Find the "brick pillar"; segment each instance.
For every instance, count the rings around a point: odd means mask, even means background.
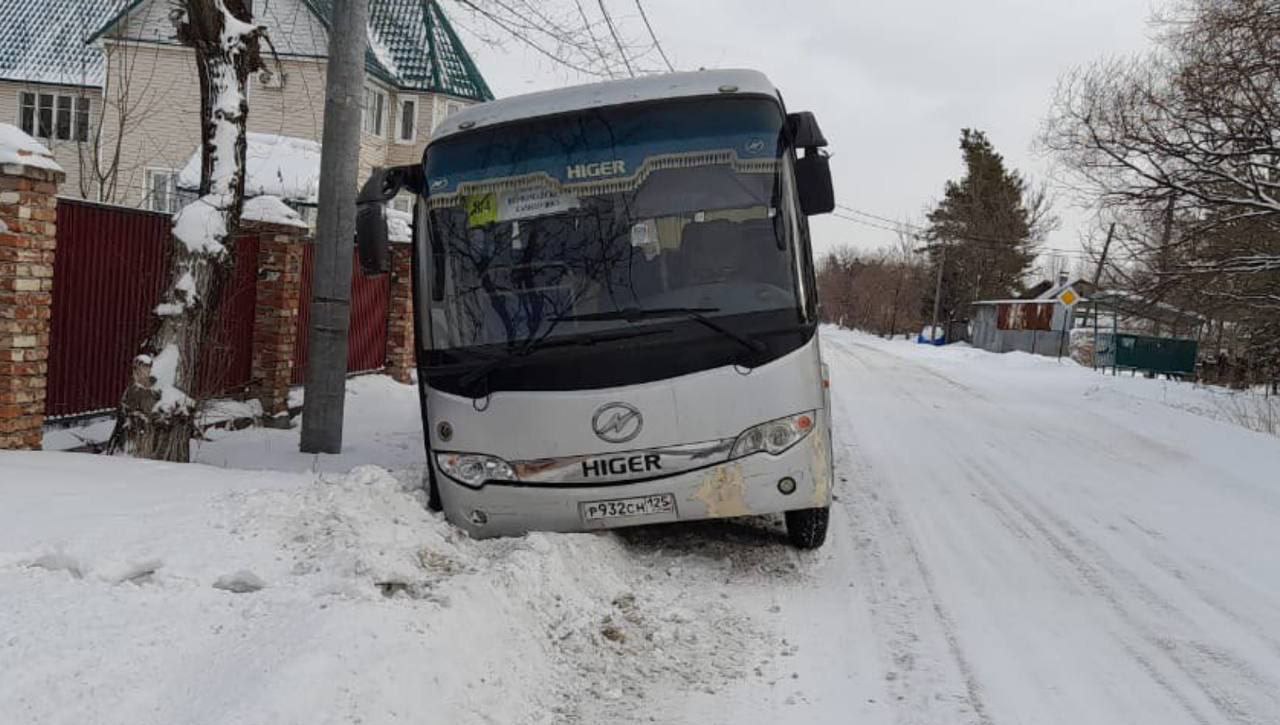
[[[302,291],[302,273],[305,245],[310,242],[307,229],[268,223],[254,222],[244,227],[242,234],[256,235],[259,239],[258,266],[252,359],[252,377],[254,381],[254,395],[261,403],[266,424],[288,425],[288,396],[296,360],[298,315]]]
[[[412,298],[412,250],[408,243],[391,243],[390,290],[388,309],[388,330],[386,348],[386,372],[399,382],[407,384],[411,382],[410,374],[415,369],[414,340],[414,314]]]
[[[56,194],[64,176],[45,148],[6,124],[0,124],[0,449],[41,449],[42,442],[47,376],[56,235]]]

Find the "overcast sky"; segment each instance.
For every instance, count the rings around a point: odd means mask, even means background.
[[[782,91],[790,110],[814,110],[829,141],[838,202],[879,216],[919,221],[941,194],[945,180],[962,174],[958,141],[961,127],[984,129],[1010,165],[1038,179],[1048,176],[1048,160],[1038,157],[1031,148],[1057,78],[1068,68],[1108,55],[1133,53],[1147,47],[1152,0],[791,0],[644,0],[645,8],[664,47],[678,69],[749,67],[764,71]],[[480,68],[499,97],[588,80],[512,44],[499,50],[468,40]],[[892,233],[829,217],[814,224],[817,253],[844,244],[871,249],[893,241]],[[1077,250],[1086,219],[1063,198],[1056,207],[1065,224],[1048,238],[1050,248]],[[634,0],[607,0],[611,11],[634,38],[643,32]]]

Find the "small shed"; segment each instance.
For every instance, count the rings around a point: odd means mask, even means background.
[[[1031,289],[1032,298],[986,300],[973,303],[970,321],[969,340],[972,345],[993,352],[1019,351],[1050,356],[1062,356],[1070,351],[1070,332],[1075,323],[1075,309],[1096,290],[1088,280],[1060,278],[1057,283],[1044,282]]]

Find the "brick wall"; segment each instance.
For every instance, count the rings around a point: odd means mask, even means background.
[[[254,396],[262,403],[264,420],[269,424],[275,422],[288,426],[288,396],[295,366],[306,361],[297,361],[298,345],[297,327],[302,295],[303,264],[306,244],[310,243],[307,230],[294,227],[252,222],[243,228],[242,235],[258,235],[258,277],[253,338],[252,377],[255,382]]]
[[[0,165],[0,449],[37,449],[41,448],[46,388],[56,232],[56,194],[64,176],[62,171],[17,164]]]
[[[388,323],[386,366],[387,373],[402,384],[411,382],[410,375],[415,366],[414,345],[414,313],[412,301],[412,251],[409,244],[393,243],[391,247],[390,271],[391,277],[388,310]]]

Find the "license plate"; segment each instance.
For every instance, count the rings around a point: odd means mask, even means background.
[[[610,500],[587,502],[581,504],[583,519],[590,521],[675,513],[675,498],[673,494],[656,494],[647,496]]]

